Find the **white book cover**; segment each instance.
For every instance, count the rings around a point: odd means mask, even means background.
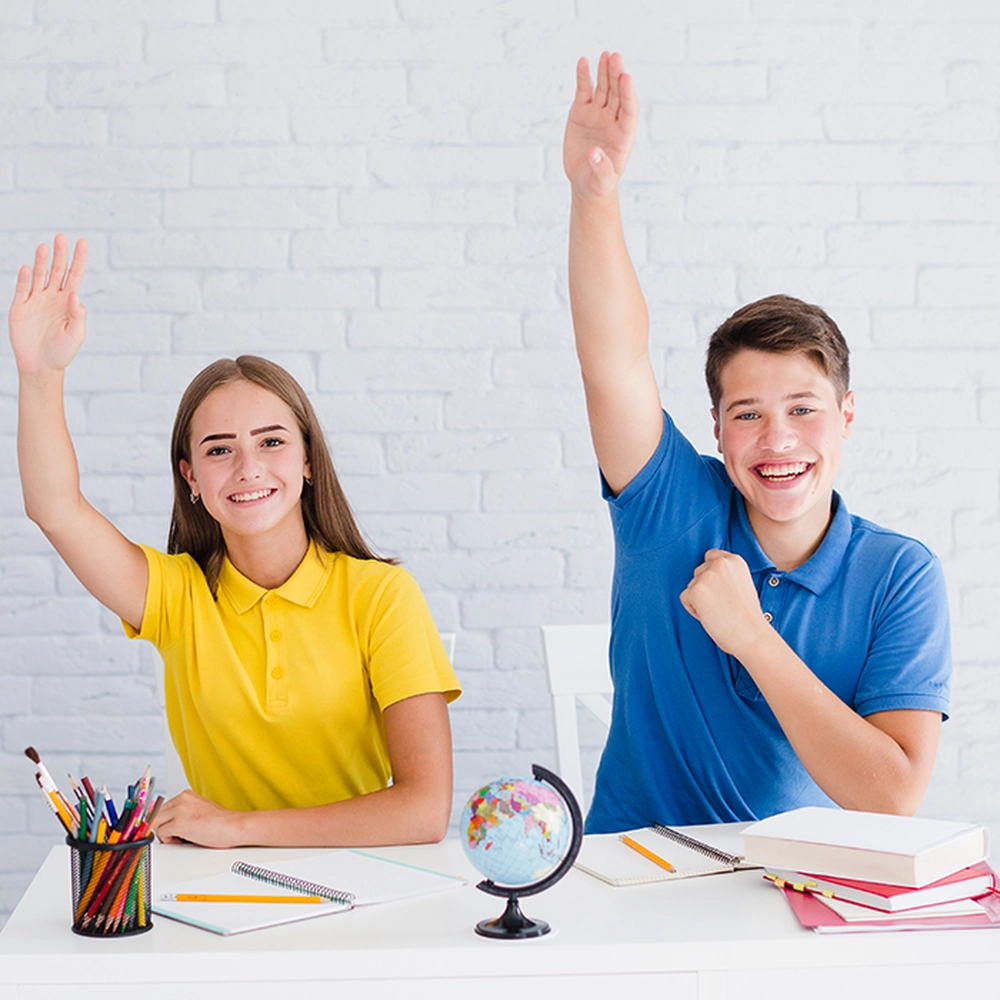
[[[770,817],[753,824],[743,831],[746,861],[772,867],[903,885],[921,886],[985,859],[989,849],[987,829],[980,825],[940,820],[818,807],[806,807]]]

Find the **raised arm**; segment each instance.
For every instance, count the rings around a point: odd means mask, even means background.
[[[40,528],[84,586],[104,605],[134,626],[141,625],[148,573],[144,554],[86,501],[81,494],[77,461],[65,419],[63,394],[64,372],[85,338],[85,310],[77,295],[86,269],[87,245],[83,239],[77,243],[70,266],[66,236],[59,234],[54,242],[51,270],[48,266],[49,246],[42,244],[36,251],[33,269],[25,265],[19,271],[13,303],[9,312],[10,338],[19,373],[18,426],[18,458],[26,513]]]
[[[638,103],[631,77],[624,72],[621,55],[604,53],[600,58],[595,88],[585,57],[578,62],[575,99],[569,113],[564,140],[564,167],[572,187],[569,258],[569,287],[577,350],[582,372],[592,436],[600,467],[611,489],[617,494],[630,482],[654,452],[662,431],[661,403],[648,352],[648,316],[645,302],[626,246],[620,215],[617,187],[631,153],[638,121]]]

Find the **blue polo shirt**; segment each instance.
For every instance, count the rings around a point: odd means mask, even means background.
[[[665,413],[663,436],[651,460],[616,498],[605,488],[617,547],[612,592],[611,668],[614,686],[612,724],[599,768],[586,832],[615,832],[656,822],[673,825],[754,820],[805,805],[834,805],[803,768],[767,703],[740,662],[720,649],[678,600],[708,548],[738,553],[749,566],[764,610],[776,630],[828,688],[861,715],[896,709],[927,709],[947,715],[951,665],[947,597],[939,561],[923,544],[849,514],[835,492],[833,518],[821,545],[809,560],[790,572],[779,572],[760,548],[748,520],[743,500],[719,460],[698,454]]]

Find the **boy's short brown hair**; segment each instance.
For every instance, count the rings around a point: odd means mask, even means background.
[[[713,408],[718,411],[721,395],[721,374],[724,367],[739,351],[747,349],[773,353],[803,353],[816,363],[833,385],[839,404],[849,388],[849,349],[836,323],[819,307],[787,295],[773,295],[741,307],[717,328],[710,339],[706,356],[705,375]]]

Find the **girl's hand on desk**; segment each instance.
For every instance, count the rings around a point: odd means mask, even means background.
[[[237,828],[242,813],[226,809],[188,789],[164,803],[159,812],[154,828],[160,841],[167,844],[188,842],[211,848],[224,848],[240,846]]]

